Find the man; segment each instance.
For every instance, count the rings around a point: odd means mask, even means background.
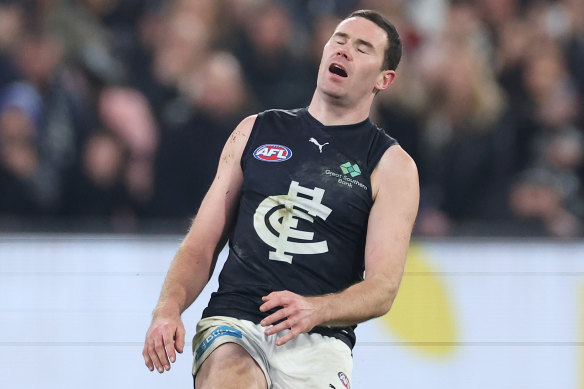
[[[367,119],[375,94],[391,86],[401,54],[401,44],[395,28],[375,11],[356,11],[340,23],[324,48],[315,92],[309,108],[290,111],[272,110],[244,119],[233,132],[222,153],[216,177],[171,265],[146,339],[143,353],[147,367],[163,372],[183,349],[185,331],[179,315],[194,301],[212,274],[217,256],[229,238],[230,253],[219,278],[219,290],[213,294],[200,322],[193,342],[195,387],[200,388],[349,388],[352,368],[351,349],[355,342],[354,329],[356,324],[387,313],[396,295],[402,275],[419,199],[419,186],[415,164],[403,149]]]

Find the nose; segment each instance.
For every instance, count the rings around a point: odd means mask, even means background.
[[[348,52],[344,50],[340,49],[336,52],[336,56],[340,56],[345,58],[346,60],[351,61],[352,59],[352,58]]]

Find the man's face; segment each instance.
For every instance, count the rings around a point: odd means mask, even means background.
[[[384,76],[388,71],[381,70],[386,48],[388,44],[386,32],[374,23],[364,18],[354,17],[345,20],[339,24],[324,48],[318,75],[317,90],[336,100],[350,104],[372,94],[374,89],[383,81]]]

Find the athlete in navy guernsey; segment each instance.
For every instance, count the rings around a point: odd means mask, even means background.
[[[351,388],[352,349],[355,344],[354,328],[357,324],[388,312],[396,295],[402,276],[412,228],[418,208],[419,186],[415,163],[396,142],[370,121],[369,112],[375,95],[392,84],[401,54],[401,44],[395,28],[380,14],[374,11],[362,10],[353,13],[339,24],[324,49],[315,92],[309,107],[290,111],[270,110],[244,119],[234,131],[223,150],[216,177],[170,267],[146,337],[143,353],[147,367],[163,373],[183,350],[185,330],[180,315],[197,297],[213,272],[218,254],[229,240],[229,254],[219,277],[219,289],[213,294],[198,324],[193,343],[195,388]]]

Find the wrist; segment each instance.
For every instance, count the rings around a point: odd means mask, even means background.
[[[166,316],[176,316],[176,315],[180,316],[181,312],[179,305],[175,303],[168,301],[163,302],[159,302],[155,308],[152,313],[153,317]]]
[[[318,321],[318,325],[327,326],[329,322],[333,319],[330,307],[329,301],[331,296],[329,294],[324,296],[319,296],[314,298],[315,309],[317,313]]]

